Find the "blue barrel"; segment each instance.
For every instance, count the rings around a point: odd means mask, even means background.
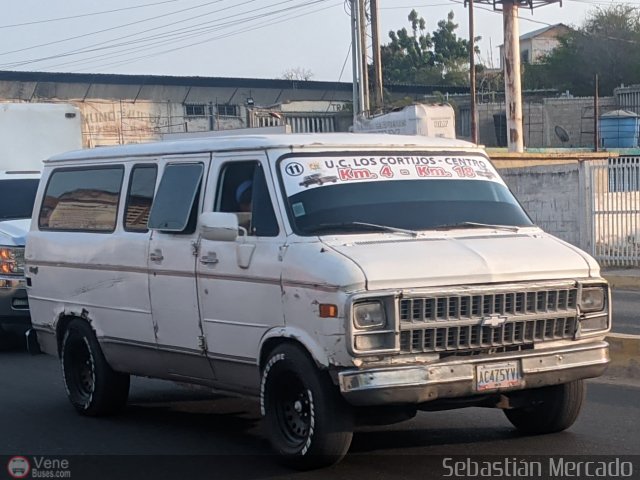
[[[638,115],[633,112],[622,110],[616,110],[607,113],[600,116],[599,123],[599,130],[600,146],[604,148],[634,148],[638,146],[638,140],[640,121]]]

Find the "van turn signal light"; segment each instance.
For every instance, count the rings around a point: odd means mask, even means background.
[[[336,318],[338,315],[338,309],[336,305],[330,304],[319,304],[319,316],[322,318]]]

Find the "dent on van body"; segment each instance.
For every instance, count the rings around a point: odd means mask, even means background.
[[[262,346],[269,339],[277,337],[294,339],[304,345],[318,364],[323,367],[336,366],[353,366],[352,358],[348,352],[347,307],[349,297],[356,292],[365,291],[365,277],[363,272],[356,264],[318,240],[306,239],[302,241],[289,243],[283,255],[282,272],[282,296],[285,327],[270,330],[262,340]],[[333,318],[320,318],[319,308],[320,304],[329,304],[338,306],[338,316]]]

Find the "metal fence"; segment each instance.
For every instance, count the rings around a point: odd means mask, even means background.
[[[585,189],[587,204],[590,208],[591,252],[602,266],[625,267],[640,266],[640,157],[626,157],[622,157],[587,162],[585,171],[586,175]]]

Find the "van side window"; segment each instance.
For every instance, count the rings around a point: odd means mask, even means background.
[[[39,215],[39,229],[46,230],[86,231],[97,232],[111,232],[115,231],[119,200],[124,170],[123,166],[111,166],[107,167],[76,169],[60,169],[53,172],[48,182]]]
[[[267,186],[263,169],[260,163],[256,161],[247,161],[243,162],[231,162],[223,166],[218,184],[217,199],[214,211],[235,213],[238,217],[239,225],[247,229],[249,236],[276,236],[280,233],[277,221]]]
[[[151,210],[148,222],[148,228],[164,231],[190,233],[194,224],[195,212],[204,168],[201,163],[182,163],[180,164],[170,164],[166,166],[154,201]]]
[[[157,175],[157,165],[135,165],[131,171],[124,216],[124,227],[126,231],[143,232],[148,232],[147,224],[153,200]]]

